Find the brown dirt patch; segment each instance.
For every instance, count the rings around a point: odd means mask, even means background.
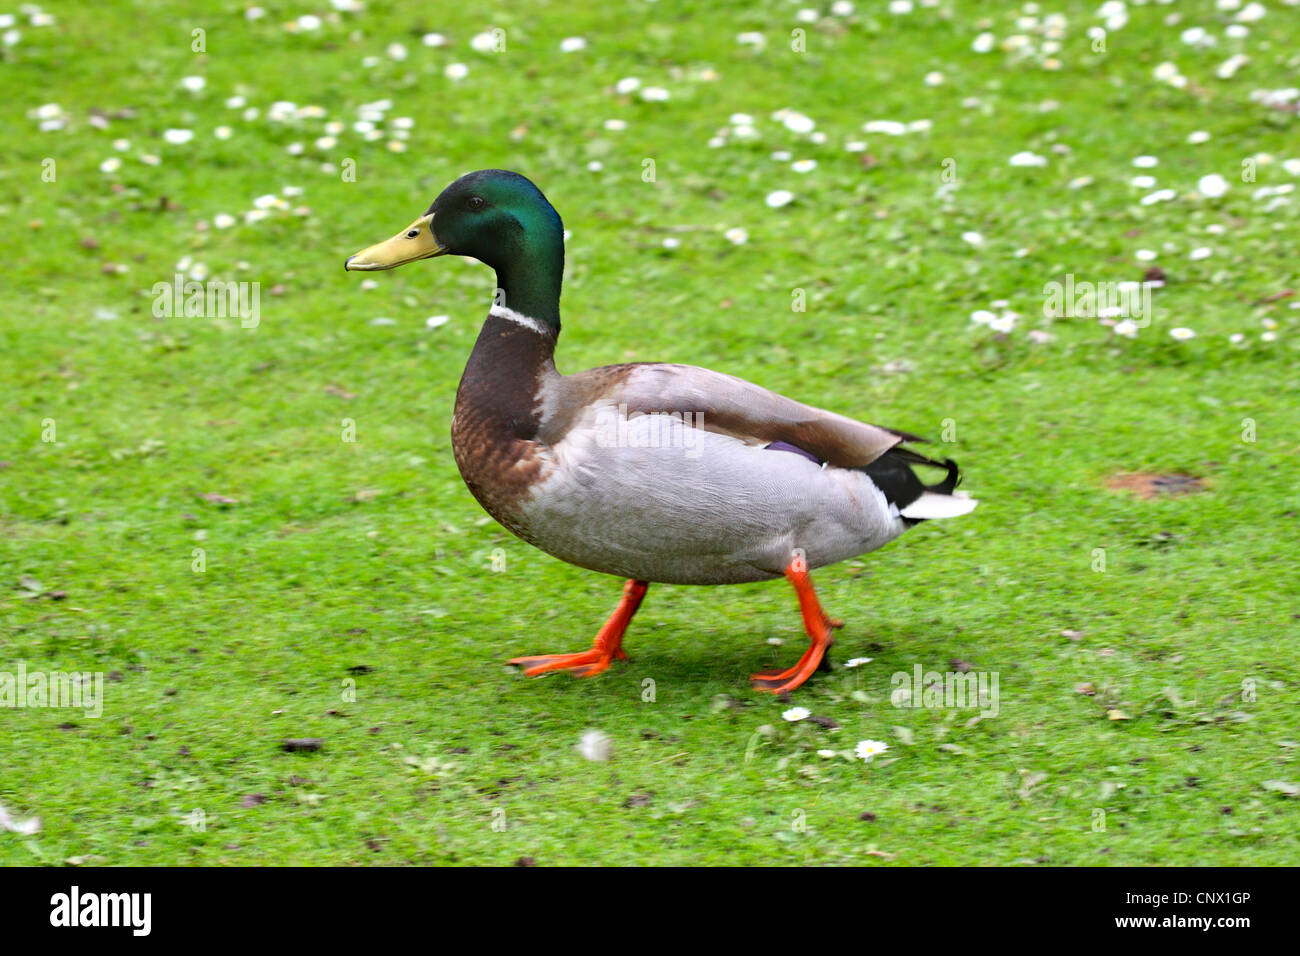
[[[1112,490],[1121,491],[1128,491],[1143,499],[1152,499],[1164,496],[1189,494],[1207,490],[1205,480],[1194,476],[1179,474],[1127,473],[1114,475],[1107,479],[1106,486]]]

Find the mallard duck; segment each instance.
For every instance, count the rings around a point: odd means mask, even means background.
[[[564,235],[561,218],[536,185],[516,172],[482,169],[455,180],[407,229],[346,259],[347,271],[376,271],[448,254],[476,258],[496,270],[497,292],[459,383],[451,430],[455,460],[470,492],[491,516],[524,541],[569,564],[627,579],[620,602],[587,651],[514,658],[529,676],[560,670],[591,677],[623,658],[622,640],[651,583],[717,585],[787,578],[795,589],[810,647],[791,669],[751,676],[757,690],[780,693],[798,688],[821,666],[839,623],[820,607],[808,572],[880,548],[923,520],[955,517],[972,511],[977,501],[955,490],[960,472],[952,460],[935,461],[903,446],[921,438],[800,403],[733,376],[687,365],[650,363],[611,365],[568,376],[558,372],[553,358],[559,334]],[[932,466],[946,473],[936,484],[924,485],[912,466]]]

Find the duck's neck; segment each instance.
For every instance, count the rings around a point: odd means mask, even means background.
[[[505,262],[496,262],[497,287],[494,302],[467,363],[457,398],[457,415],[476,422],[497,436],[531,439],[540,426],[542,412],[538,397],[546,380],[557,375],[553,356],[560,329],[559,302],[563,269],[563,239],[557,216],[552,230],[538,230]]]
[[[551,328],[556,337],[560,330],[560,315],[559,308],[564,260],[563,240],[557,217],[555,235],[532,235],[508,262],[496,265],[497,285],[495,305],[504,306],[516,313],[533,319]]]

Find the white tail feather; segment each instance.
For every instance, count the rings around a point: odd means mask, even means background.
[[[925,492],[915,501],[900,511],[901,516],[912,519],[943,519],[964,515],[974,510],[978,503],[976,499],[971,498],[963,492],[958,492],[951,495]]]

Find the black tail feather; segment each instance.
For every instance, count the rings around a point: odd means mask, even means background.
[[[959,468],[952,459],[937,461],[905,447],[896,446],[887,451],[872,463],[859,469],[868,475],[889,501],[901,511],[914,502],[924,493],[952,494],[961,480]],[[911,468],[912,464],[945,469],[947,475],[934,485],[925,485]],[[905,519],[909,525],[925,519]]]

